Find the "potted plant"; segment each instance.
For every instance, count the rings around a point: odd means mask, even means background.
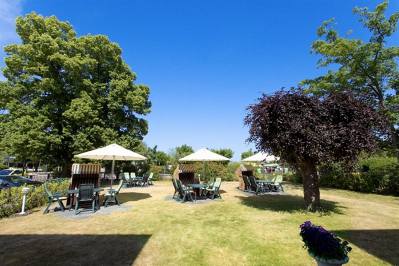
[[[308,221],[300,226],[300,235],[304,243],[304,247],[308,252],[317,262],[319,266],[332,266],[341,265],[345,264],[349,262],[348,254],[352,249],[347,241],[344,241],[332,233],[320,226],[317,226]]]

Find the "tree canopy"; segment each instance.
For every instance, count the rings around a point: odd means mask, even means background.
[[[249,127],[250,136],[248,140],[255,143],[257,149],[261,151],[270,152],[280,157],[291,165],[295,167],[302,176],[304,185],[304,197],[308,208],[313,210],[319,207],[320,201],[317,167],[320,163],[337,162],[350,162],[355,160],[362,151],[371,151],[375,147],[376,139],[375,132],[383,127],[383,121],[373,109],[357,100],[350,93],[333,93],[321,98],[306,94],[301,90],[293,90],[289,91],[281,91],[271,96],[263,95],[258,102],[248,108],[249,113],[244,121]]]
[[[220,149],[212,149],[212,151],[218,154],[230,159],[233,158],[234,154],[233,150],[229,148],[222,148]]]
[[[182,145],[177,147],[170,153],[172,153],[172,157],[174,157],[177,161],[182,158],[188,155],[189,155],[194,152],[194,150],[191,146],[184,144]]]
[[[254,153],[252,150],[252,149],[249,150],[242,153],[241,154],[241,160],[243,160],[255,154]]]
[[[0,84],[0,109],[7,110],[0,115],[1,144],[10,153],[24,159],[46,158],[54,164],[64,166],[64,171],[68,171],[74,154],[114,142],[132,149],[141,143],[143,136],[147,134],[148,126],[144,116],[150,112],[149,90],[147,86],[135,84],[136,75],[123,60],[121,48],[103,35],[88,35],[78,37],[69,23],[60,21],[55,17],[45,17],[32,13],[17,19],[16,30],[21,39],[21,43],[5,46],[6,56],[5,60],[6,66],[3,71],[6,81]]]
[[[321,56],[318,65],[322,67],[331,67],[327,74],[314,79],[302,81],[302,83],[308,92],[319,95],[324,95],[334,91],[351,91],[355,97],[371,106],[389,118],[390,127],[389,131],[395,149],[399,152],[399,137],[398,133],[399,113],[399,71],[397,65],[399,54],[399,47],[389,46],[388,42],[393,36],[397,28],[399,17],[399,11],[389,16],[385,15],[388,5],[388,1],[384,1],[371,11],[366,8],[355,8],[354,13],[358,15],[360,23],[369,31],[371,37],[367,40],[363,40],[340,35],[334,28],[334,20],[330,19],[322,24],[318,31],[319,39],[312,44],[312,52]]]

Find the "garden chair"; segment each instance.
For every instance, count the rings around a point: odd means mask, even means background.
[[[245,187],[244,191],[249,192],[251,191],[251,185],[249,181],[248,176],[244,175],[242,176],[244,183]]]
[[[147,175],[144,175],[144,177],[138,181],[138,184],[143,187],[146,186],[150,185],[149,184],[149,177],[151,176]]]
[[[124,174],[124,178],[126,182],[126,185],[129,186],[130,186],[131,182],[130,184],[131,181],[130,174],[127,172],[122,173]]]
[[[257,195],[262,192],[264,192],[263,189],[262,185],[258,184],[256,181],[256,180],[254,176],[249,176],[248,178],[252,192],[255,192],[256,196]]]
[[[117,204],[119,207],[120,205],[120,201],[119,203],[118,197],[117,197],[120,191],[123,186],[123,180],[120,180],[119,184],[117,188],[118,189],[108,189],[106,193],[104,195],[104,200],[103,204],[106,208],[110,203]]]
[[[175,178],[172,178],[172,180],[173,186],[175,190],[172,198],[175,199],[176,194],[179,195],[179,189],[176,182],[177,182]]]
[[[148,184],[149,185],[153,185],[153,173],[150,173],[149,177],[148,178],[148,182],[147,180]]]
[[[179,191],[180,197],[184,203],[187,199],[191,201],[196,201],[196,195],[194,191],[190,188],[189,187],[185,187],[180,180],[176,180],[176,183]],[[192,196],[192,195],[194,195],[194,200]]]
[[[283,180],[283,176],[282,175],[278,175],[274,180],[273,184],[272,185],[271,184],[273,191],[278,192],[282,191],[283,193],[284,191],[284,189],[282,185]]]
[[[81,184],[79,187],[77,197],[76,195],[75,213],[76,215],[80,213],[79,208],[87,205],[91,202],[91,208],[93,213],[95,212],[96,208],[96,196],[94,190],[94,185],[92,184]]]
[[[67,199],[67,197],[61,192],[57,192],[53,193],[49,190],[47,184],[49,183],[46,181],[43,186],[44,186],[44,188],[48,202],[48,204],[43,214],[47,214],[51,205],[53,202],[57,202],[62,211],[66,210],[65,209],[65,207],[62,201]]]
[[[214,182],[212,187],[206,189],[208,195],[209,193],[211,197],[213,200],[216,196],[217,197],[221,198],[220,191],[221,182],[221,178],[216,178],[215,182]]]

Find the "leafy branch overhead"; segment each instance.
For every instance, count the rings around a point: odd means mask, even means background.
[[[388,116],[390,123],[389,132],[396,150],[399,150],[399,137],[397,129],[399,121],[399,99],[398,95],[399,87],[399,73],[397,65],[399,56],[399,47],[388,45],[388,41],[396,31],[399,18],[399,11],[387,17],[388,2],[384,1],[371,11],[366,8],[355,8],[354,13],[359,16],[359,21],[370,33],[370,39],[366,41],[360,39],[343,37],[334,29],[334,20],[330,19],[322,24],[318,31],[319,39],[312,44],[312,52],[321,56],[318,65],[322,67],[332,66],[325,75],[309,80],[304,80],[302,84],[307,92],[318,95],[322,95],[337,91],[351,91],[355,97],[368,104],[381,113]]]

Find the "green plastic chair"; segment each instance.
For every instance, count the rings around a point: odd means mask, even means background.
[[[284,189],[282,185],[283,180],[283,176],[282,175],[278,175],[274,180],[273,186],[276,191],[280,191],[284,192]]]
[[[176,180],[176,184],[178,188],[181,200],[184,202],[187,200],[196,201],[196,195],[194,191],[191,188],[183,186],[182,182],[180,180]],[[194,195],[194,198],[191,196]]]
[[[88,209],[85,205],[89,203],[91,204],[91,209],[93,213],[96,211],[96,196],[94,192],[94,185],[92,184],[82,184],[80,185],[79,185],[77,197],[76,196],[75,213],[76,215],[80,213],[82,211],[78,210],[83,207],[84,208]]]
[[[111,203],[120,205],[120,203],[117,197],[120,191],[123,186],[123,180],[120,180],[120,182],[116,190],[114,189],[108,189],[104,196],[104,200],[103,205],[106,207]]]
[[[48,203],[48,204],[43,214],[45,214],[49,213],[49,209],[52,203],[54,202],[58,202],[58,204],[63,212],[64,210],[65,212],[65,207],[63,204],[62,200],[66,200],[68,198],[61,192],[57,192],[53,193],[49,190],[47,184],[49,183],[46,181],[43,186],[47,197]]]
[[[123,175],[124,178],[126,182],[127,186],[130,186],[131,178],[129,173],[128,172],[124,172]]]
[[[214,199],[216,197],[222,198],[221,197],[220,192],[221,182],[221,178],[216,178],[215,182],[214,182],[212,187],[211,188],[207,188],[206,190],[208,194],[211,194],[211,198]]]
[[[153,185],[153,175],[155,174],[151,173],[150,174],[148,178],[148,182],[147,180],[148,185]]]

